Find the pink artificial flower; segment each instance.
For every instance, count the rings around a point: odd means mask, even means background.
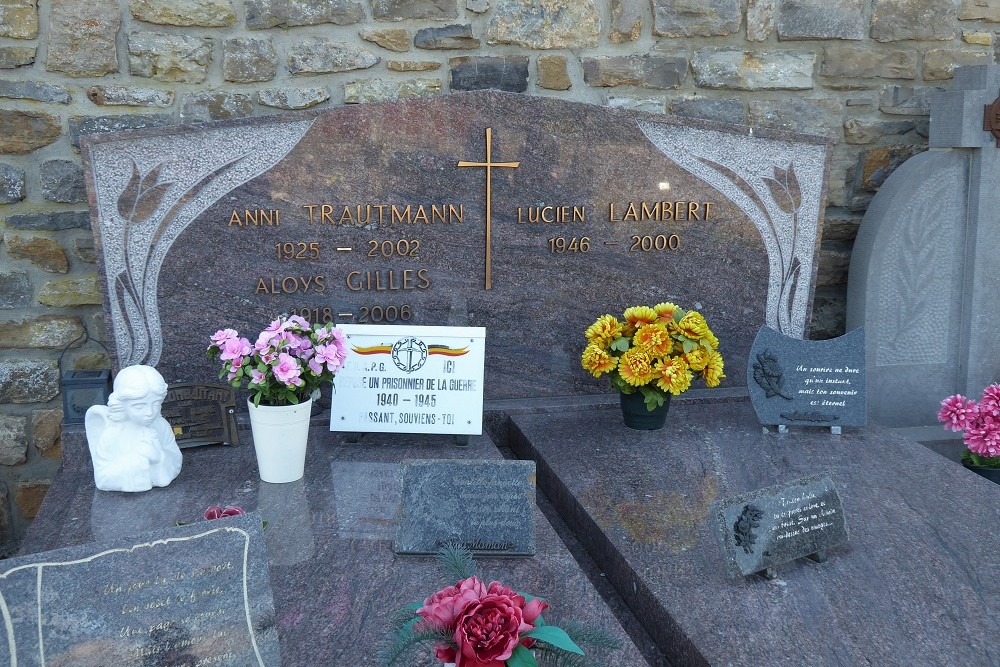
[[[455,660],[456,667],[496,667],[508,660],[520,642],[520,635],[533,629],[534,625],[525,621],[523,611],[526,598],[516,595],[498,594],[487,595],[467,607],[457,620],[453,638],[457,646]]]
[[[317,342],[323,342],[329,339],[333,336],[332,331],[334,326],[329,324],[327,325],[318,327],[314,329],[314,335]]]
[[[288,318],[285,326],[294,325],[298,327],[302,331],[311,331],[310,323],[300,316],[293,315]]]
[[[443,629],[451,630],[459,616],[469,604],[479,600],[485,595],[487,590],[483,583],[473,576],[435,593],[424,601],[424,606],[417,610],[417,614],[426,619],[420,624],[425,628]]]
[[[305,382],[299,377],[301,373],[301,368],[297,360],[285,353],[281,353],[278,357],[278,363],[272,367],[273,373],[278,380],[289,387],[302,386]]]
[[[220,347],[225,341],[237,338],[239,337],[238,332],[230,328],[219,330],[211,337],[211,340],[216,347]]]
[[[960,395],[952,395],[941,402],[941,409],[938,414],[938,420],[944,423],[945,430],[960,431],[967,429],[976,419],[978,415],[978,407],[975,401]]]
[[[996,384],[992,384],[984,389],[982,397],[978,405],[978,410],[981,415],[987,415],[996,418],[1000,418],[1000,385]]]
[[[337,372],[343,364],[346,357],[346,351],[335,343],[324,344],[318,345],[315,349],[315,359],[321,364],[326,364],[327,369],[332,372]]]
[[[228,506],[224,508],[220,506],[211,506],[204,511],[204,518],[207,520],[212,520],[227,517],[244,515],[245,513],[243,509],[237,506]]]
[[[323,365],[314,357],[308,360],[307,365],[311,372],[316,375],[321,375],[324,369]]]
[[[278,333],[284,331],[286,326],[287,326],[287,322],[283,322],[280,318],[273,320],[265,330],[265,332]]]
[[[251,375],[251,379],[250,384],[255,384],[259,385],[264,383],[265,381],[266,374],[256,369],[251,369],[250,373]]]
[[[249,355],[252,351],[252,347],[249,341],[245,338],[231,338],[224,341],[220,346],[221,353],[220,358],[223,360],[232,360]]]
[[[1000,422],[991,416],[985,415],[980,415],[976,422],[967,427],[964,438],[964,442],[970,451],[985,457],[995,457],[1000,456]]]
[[[269,347],[276,334],[273,332],[265,330],[261,332],[254,346],[255,349],[259,352],[263,351]]]

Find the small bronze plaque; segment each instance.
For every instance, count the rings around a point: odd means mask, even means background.
[[[228,386],[191,384],[173,384],[168,387],[167,395],[161,409],[161,414],[171,425],[179,447],[183,448],[213,444],[220,444],[233,446],[239,444],[235,418],[235,391]]]

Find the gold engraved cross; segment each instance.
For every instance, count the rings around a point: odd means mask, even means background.
[[[491,274],[492,270],[491,243],[491,190],[492,168],[496,167],[507,168],[517,168],[521,162],[492,162],[492,128],[486,128],[485,132],[486,142],[486,162],[480,162],[458,161],[458,167],[477,167],[486,169],[486,222],[485,255],[485,289],[490,291],[492,283]]]

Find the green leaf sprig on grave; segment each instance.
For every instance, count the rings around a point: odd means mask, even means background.
[[[1000,469],[1000,384],[992,384],[984,389],[981,399],[977,402],[962,395],[952,395],[942,401],[937,420],[944,423],[945,430],[964,431],[963,441],[967,448],[963,456],[963,463],[968,466]]]
[[[312,326],[303,317],[293,316],[275,318],[253,344],[233,329],[218,330],[212,337],[208,351],[209,357],[223,361],[219,377],[228,381],[234,388],[239,389],[246,383],[255,406],[262,404],[274,406],[295,405],[310,398],[323,382],[331,382],[342,366],[347,355],[346,336],[332,324]]]
[[[666,401],[667,393],[677,396],[689,388],[697,373],[709,388],[715,387],[725,378],[723,356],[718,352],[719,342],[704,318],[697,310],[685,310],[669,302],[652,306],[633,306],[623,312],[624,323],[609,314],[603,315],[584,332],[588,343],[582,355],[581,366],[595,377],[608,373],[613,388],[625,395],[641,391],[647,410],[652,411]]]
[[[604,664],[582,650],[578,644],[583,643],[605,650],[621,648],[621,641],[606,631],[572,623],[565,624],[565,629],[546,623],[541,614],[549,607],[543,599],[517,592],[496,580],[488,584],[476,576],[477,565],[470,552],[462,547],[445,545],[438,552],[440,561],[459,581],[436,592],[422,602],[411,603],[393,614],[393,632],[380,651],[379,664],[386,667],[395,663],[413,647],[430,642],[437,658],[442,664],[466,667],[491,667],[500,664],[510,667],[537,667],[541,665],[579,666]]]

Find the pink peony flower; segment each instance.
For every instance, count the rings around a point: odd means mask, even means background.
[[[424,606],[417,610],[417,614],[425,619],[421,626],[432,628],[439,628],[451,630],[459,616],[468,605],[481,599],[487,592],[483,583],[473,576],[435,593],[424,601]]]
[[[940,410],[938,414],[938,420],[944,423],[945,430],[960,431],[968,428],[976,419],[978,415],[978,408],[976,402],[961,395],[953,395],[942,401]]]
[[[523,615],[524,597],[516,595],[490,594],[468,606],[458,619],[453,638],[457,646],[455,663],[456,667],[496,667],[511,657],[513,651],[520,642],[520,635],[533,629],[533,625],[525,621]]]
[[[204,518],[207,520],[212,520],[225,517],[237,516],[245,514],[244,510],[242,508],[235,506],[228,506],[224,508],[217,506],[208,507],[204,512]]]
[[[278,355],[277,364],[272,367],[272,371],[277,379],[288,387],[299,386],[304,384],[303,380],[299,377],[301,373],[301,367],[296,359],[286,353],[282,353]]]

